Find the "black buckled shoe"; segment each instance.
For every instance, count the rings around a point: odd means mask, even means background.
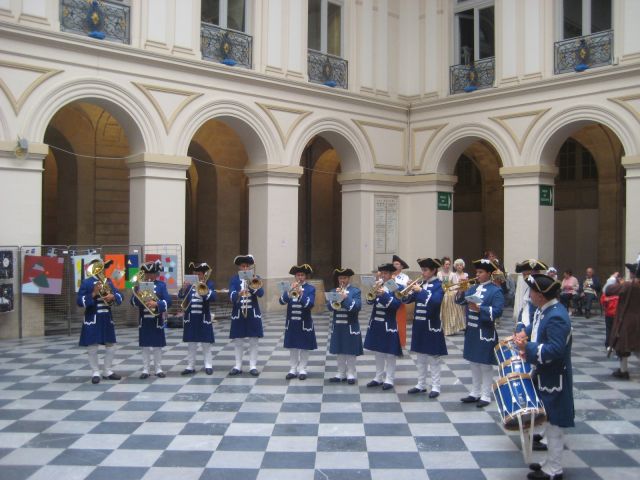
[[[347,383],[350,385],[354,385],[356,383],[356,379],[354,378],[349,378],[351,379],[347,379]]]
[[[537,471],[532,471],[527,474],[527,478],[530,480],[561,480],[564,478],[562,473],[554,475],[549,475],[541,470],[535,470]]]
[[[619,379],[629,380],[630,379],[629,372],[627,371],[623,372],[619,368],[612,372],[612,376]]]
[[[432,390],[427,397],[431,399],[436,398],[440,395],[440,392]]]
[[[461,402],[466,403],[474,403],[479,401],[481,399],[478,397],[474,397],[470,395],[466,396],[468,397],[464,397],[460,399]]]
[[[369,388],[373,387],[377,387],[382,385],[382,382],[379,382],[375,380],[371,380],[371,381],[367,383],[366,387],[370,387]]]
[[[103,376],[103,379],[112,380],[121,380],[122,378],[121,376],[115,373],[111,373],[111,374],[107,376]]]
[[[302,381],[307,379],[307,375],[308,374],[302,373],[298,375],[298,379]]]
[[[542,467],[541,464],[537,463],[533,463],[529,464],[529,469],[533,471],[540,471]]]
[[[258,376],[259,374],[258,370],[255,368],[254,368],[249,371],[250,375],[254,376]]]
[[[206,375],[212,375],[213,373],[213,369],[211,367],[207,367],[206,369],[205,367],[205,371]]]
[[[157,372],[156,375],[158,378],[165,378],[166,376],[166,374],[162,371],[159,372]]]
[[[231,369],[229,373],[230,376],[236,376],[242,373],[242,371],[241,370],[234,367],[234,368]]]
[[[92,375],[91,382],[92,384],[96,384],[100,383],[100,376],[98,375],[94,375],[93,377]]]
[[[481,400],[481,399],[476,403],[476,407],[479,408],[483,408],[489,405],[490,403],[489,401]]]
[[[383,383],[382,388],[382,390],[389,390],[394,388],[393,384],[385,383]]]
[[[407,392],[408,394],[425,393],[426,391],[426,389],[422,389],[415,387],[411,387]]]
[[[140,376],[139,378],[142,379],[146,379],[150,377],[149,373],[143,372]]]
[[[297,374],[290,372],[285,376],[286,380],[290,380],[297,377]]]
[[[333,377],[329,379],[330,384],[331,383],[339,383],[345,380],[339,377]]]
[[[536,441],[535,438],[532,444],[532,450],[535,451],[546,451],[548,450],[548,446],[540,441]]]
[[[196,370],[187,368],[188,369],[183,370],[181,373],[183,376],[195,374],[195,371]]]

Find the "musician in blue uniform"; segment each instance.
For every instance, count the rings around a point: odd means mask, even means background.
[[[548,275],[534,273],[528,277],[527,282],[530,288],[530,298],[539,310],[532,324],[515,335],[515,342],[524,358],[535,367],[534,384],[545,407],[548,422],[545,429],[548,447],[547,459],[540,464],[534,463],[529,466],[531,470],[526,478],[546,480],[562,478],[562,454],[564,447],[564,428],[574,427],[574,409],[571,356],[572,338],[572,330],[570,318],[566,309],[556,298],[562,284]]]
[[[307,264],[299,265],[293,265],[288,274],[295,275],[295,280],[288,291],[283,292],[279,299],[281,305],[287,305],[284,342],[284,347],[290,349],[290,369],[285,379],[289,380],[297,376],[299,380],[305,380],[307,376],[307,365],[310,351],[317,349],[317,345],[313,320],[311,314],[315,299],[315,287],[306,282],[307,276],[313,273],[311,266]]]
[[[183,319],[183,340],[188,346],[187,366],[180,375],[190,375],[195,373],[195,367],[198,343],[200,343],[204,359],[205,373],[209,375],[213,374],[211,349],[215,340],[210,307],[210,303],[215,301],[216,295],[213,281],[208,279],[212,269],[207,263],[203,262],[196,265],[194,263],[190,264],[191,271],[198,275],[199,284],[193,285],[185,283],[177,295],[186,306]]]
[[[533,273],[540,273],[548,268],[544,263],[536,259],[528,259],[516,264],[515,271],[519,275],[518,277],[514,301],[513,318],[515,321],[516,325],[521,324],[525,327],[529,325],[532,321],[536,308],[530,300],[529,287],[525,280]]]
[[[249,373],[253,376],[260,375],[257,369],[258,349],[258,340],[264,336],[263,331],[262,316],[258,300],[264,293],[262,283],[255,274],[255,258],[250,254],[235,256],[234,263],[243,275],[252,279],[241,279],[239,274],[235,274],[231,279],[229,285],[229,298],[232,304],[231,323],[229,337],[233,342],[235,354],[235,364],[228,374],[234,376],[242,373],[242,368],[245,338],[249,340]]]
[[[416,364],[418,371],[418,380],[417,385],[408,390],[408,394],[422,393],[426,392],[426,380],[428,371],[431,371],[431,391],[428,398],[435,398],[439,396],[441,384],[440,380],[442,356],[448,354],[440,316],[441,305],[444,295],[441,282],[437,276],[438,269],[442,266],[438,259],[422,258],[417,260],[422,272],[421,282],[417,282],[411,288],[407,296],[402,298],[403,303],[415,303],[415,310],[411,341],[411,351],[416,352]]]
[[[172,301],[165,283],[157,279],[158,273],[162,270],[161,261],[143,263],[141,270],[145,277],[144,282],[153,282],[153,299],[144,299],[144,304],[135,293],[131,298],[130,304],[139,308],[139,346],[142,347],[143,369],[140,378],[145,379],[149,377],[151,358],[153,353],[156,377],[162,378],[166,376],[161,367],[162,355],[162,347],[166,346],[164,314],[171,305]],[[134,290],[139,296],[142,292],[137,285]]]
[[[120,380],[121,376],[112,371],[111,367],[115,351],[116,335],[110,306],[114,303],[119,306],[122,302],[123,298],[110,279],[106,278],[109,287],[105,289],[101,281],[93,276],[84,280],[81,284],[77,294],[77,305],[86,308],[80,337],[79,345],[87,348],[92,375],[91,383],[96,384],[101,380],[98,356],[99,345],[105,345],[103,372],[103,378],[111,380]],[[111,265],[112,261],[108,261],[102,265],[104,271]],[[101,262],[101,260],[95,259],[89,265]]]
[[[382,386],[383,390],[393,389],[396,366],[396,357],[402,356],[402,349],[396,321],[396,312],[401,302],[385,284],[390,280],[395,268],[391,262],[378,267],[380,278],[372,290],[373,299],[367,298],[367,304],[373,305],[369,326],[365,339],[364,348],[375,352],[376,372],[375,378],[368,383],[366,387],[373,387]]]
[[[328,301],[327,306],[328,310],[333,313],[332,330],[329,349],[329,353],[337,355],[337,375],[331,378],[330,382],[335,383],[345,381],[351,385],[356,384],[356,357],[363,354],[362,339],[358,318],[361,307],[361,290],[350,284],[351,277],[355,274],[351,268],[337,268],[333,272],[338,281],[338,286],[335,291],[342,296],[338,306]]]
[[[504,302],[502,290],[492,282],[491,273],[499,269],[490,259],[481,259],[473,262],[476,269],[477,283],[467,290],[458,292],[456,302],[460,304],[466,304],[466,324],[463,354],[463,358],[470,362],[472,377],[472,389],[468,396],[460,399],[464,403],[476,403],[477,408],[482,408],[490,404],[492,391],[493,367],[496,363],[494,349],[498,342],[498,336],[496,330],[496,319],[501,318]]]

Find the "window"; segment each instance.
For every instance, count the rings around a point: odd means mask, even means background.
[[[597,166],[593,157],[589,150],[572,138],[568,138],[560,149],[558,156],[559,180],[565,182],[571,181],[592,180],[598,180]]]
[[[237,31],[244,32],[247,24],[246,0],[202,0],[201,5],[201,21],[207,23],[213,24],[225,29],[229,29]]]
[[[481,184],[481,175],[479,170],[470,158],[465,155],[461,155],[455,167],[455,174],[458,178],[457,185],[461,187],[479,187]]]
[[[342,43],[343,34],[342,27],[342,1],[317,0],[308,0],[308,48],[314,50],[336,56],[341,57],[343,48]]]
[[[465,0],[458,0],[455,10],[456,54],[455,60],[456,64],[470,64],[477,60],[495,56],[495,31],[493,2]]]
[[[612,4],[611,0],[562,0],[558,2],[560,11],[558,16],[561,22],[560,33],[562,39],[566,39],[594,34],[603,31],[612,29]]]

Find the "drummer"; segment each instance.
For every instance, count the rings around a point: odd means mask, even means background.
[[[557,301],[556,296],[561,286],[560,282],[547,275],[534,273],[525,280],[530,288],[530,299],[540,312],[526,330],[516,333],[514,340],[525,360],[533,364],[537,373],[536,389],[545,407],[548,423],[545,428],[548,446],[548,452],[546,460],[540,464],[535,462],[529,465],[531,472],[527,475],[527,479],[561,479],[563,474],[561,459],[564,447],[564,428],[574,427],[574,410],[571,357],[571,323],[567,310]]]

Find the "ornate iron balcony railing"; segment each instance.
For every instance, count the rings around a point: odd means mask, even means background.
[[[333,87],[348,88],[348,61],[342,58],[308,49],[308,61],[307,65],[309,81],[314,83],[318,83]]]
[[[252,66],[252,36],[244,33],[233,30],[225,29],[213,24],[201,22],[201,49],[203,58],[206,59],[220,62],[226,65],[232,66],[239,65],[250,69]]]
[[[130,44],[130,7],[129,2],[124,2],[105,0],[95,0],[91,1],[83,0],[60,0],[59,6],[60,24],[61,31],[69,32],[89,36],[93,38],[126,44]]]
[[[495,76],[495,57],[488,57],[474,62],[468,65],[454,65],[450,67],[450,93],[453,94],[464,92],[471,92],[480,89],[493,87]]]
[[[602,66],[611,64],[613,57],[613,30],[607,30],[590,35],[573,38],[555,42],[554,47],[554,73],[558,74],[576,71],[581,72],[589,68]]]

